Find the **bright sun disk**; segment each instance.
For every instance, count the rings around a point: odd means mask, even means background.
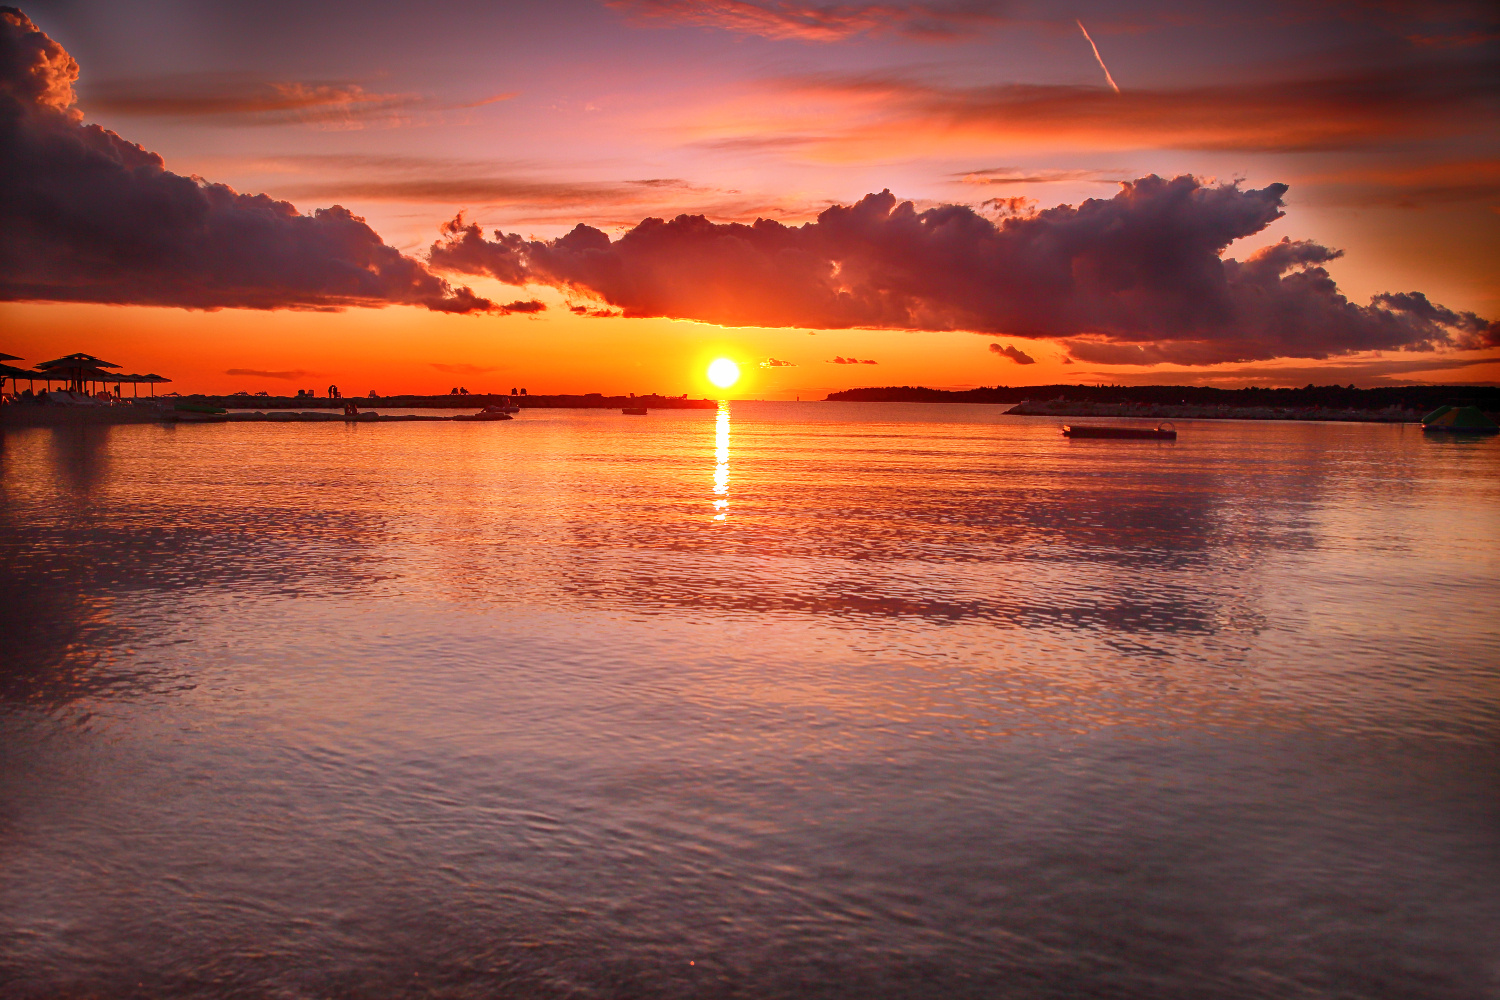
[[[740,377],[740,369],[736,362],[727,358],[718,358],[711,362],[707,369],[707,377],[709,381],[719,388],[723,389],[734,385]]]

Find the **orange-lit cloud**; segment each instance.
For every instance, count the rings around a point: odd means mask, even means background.
[[[1430,373],[1461,373],[1468,369],[1485,366],[1490,370],[1491,378],[1477,380],[1476,384],[1495,384],[1495,376],[1500,374],[1500,356],[1442,357],[1422,359],[1358,359],[1319,365],[1270,365],[1219,367],[1209,369],[1153,368],[1134,373],[1117,369],[1104,371],[1080,371],[1076,377],[1081,380],[1104,379],[1134,384],[1224,384],[1234,386],[1254,383],[1287,386],[1310,384],[1351,383],[1364,386],[1384,384],[1422,382],[1412,376]],[[1448,374],[1441,379],[1441,383],[1462,383],[1465,379]]]
[[[371,92],[359,83],[347,81],[269,81],[244,74],[202,73],[143,79],[107,81],[90,85],[83,101],[89,112],[129,116],[208,119],[220,124],[269,126],[297,123],[337,129],[400,126],[443,111],[470,109],[517,97],[515,91],[465,102],[443,103],[421,94]]]
[[[435,363],[429,363],[433,369],[447,374],[464,375],[476,375],[492,373],[500,370],[499,366],[491,366],[477,365],[470,363]]]
[[[1002,186],[1083,182],[1109,184],[1116,184],[1131,178],[1122,170],[1070,169],[1026,169],[1015,165],[971,170],[955,175],[961,183],[976,186]]]
[[[510,284],[541,283],[593,294],[633,317],[667,316],[735,326],[962,330],[1064,340],[1073,358],[1103,364],[1212,364],[1286,357],[1327,357],[1377,349],[1448,350],[1495,346],[1498,327],[1472,313],[1445,309],[1416,292],[1378,295],[1367,307],[1349,302],[1324,267],[1341,254],[1312,242],[1284,240],[1239,260],[1220,257],[1228,246],[1281,218],[1285,184],[1247,191],[1234,184],[1206,185],[1191,177],[1147,177],[1122,186],[1117,196],[994,222],[963,206],[946,205],[920,212],[886,192],[824,211],[815,222],[797,228],[762,219],[752,225],[712,223],[700,216],[646,220],[616,241],[584,224],[557,240],[540,241],[498,231],[487,241],[477,225],[451,224],[429,255],[434,267],[495,277]]]
[[[928,39],[951,39],[1002,21],[996,12],[978,4],[936,3],[903,4],[881,3],[845,3],[823,4],[785,0],[606,0],[606,5],[648,21],[713,28],[774,39],[822,42],[836,42],[858,35],[897,34]]]
[[[311,376],[315,376],[320,373],[300,369],[288,370],[270,370],[243,368],[230,368],[225,371],[225,375],[243,377],[255,377],[282,380],[295,381]]]
[[[1430,63],[1234,85],[1133,88],[1117,93],[1102,87],[1047,84],[1012,84],[970,87],[948,86],[890,75],[820,75],[786,78],[771,85],[789,99],[772,112],[760,98],[708,111],[700,121],[683,123],[691,141],[713,148],[784,144],[807,155],[839,160],[908,154],[912,146],[959,151],[1000,144],[1009,149],[1125,150],[1142,148],[1274,152],[1353,149],[1392,142],[1471,134],[1478,118],[1491,116],[1496,85],[1494,70],[1480,60],[1449,59]]]
[[[443,313],[492,311],[494,305],[465,288],[456,289],[415,260],[386,245],[364,221],[338,206],[302,216],[291,204],[168,172],[161,157],[96,125],[82,125],[70,101],[78,64],[20,12],[0,8],[0,234],[0,299],[168,305],[207,309],[222,307],[332,309],[361,305],[418,304]],[[518,302],[500,311],[533,311]]]
[[[1382,205],[1414,209],[1428,206],[1480,202],[1500,208],[1500,158],[1452,160],[1412,164],[1355,165],[1308,174],[1302,181],[1311,187],[1317,200],[1327,203],[1360,206]]]

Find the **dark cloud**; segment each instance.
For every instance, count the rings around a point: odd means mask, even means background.
[[[789,367],[795,367],[794,363],[788,361],[772,358],[768,358],[761,362],[759,367],[764,368]]]
[[[1034,358],[1012,345],[1003,346],[997,343],[990,343],[989,350],[993,353],[1006,357],[1018,364],[1027,365],[1036,363]]]
[[[518,300],[499,306],[494,307],[496,311],[505,314],[519,313],[524,314],[533,314],[546,311],[547,307],[542,301],[535,299],[529,300]]]
[[[858,364],[872,365],[879,364],[876,361],[867,359],[860,359],[852,357],[846,358],[842,356],[837,356],[828,363],[843,365],[860,365]]]
[[[614,318],[622,315],[620,311],[607,308],[596,307],[585,305],[571,305],[570,310],[573,314],[593,318]]]
[[[303,370],[266,370],[239,368],[232,368],[225,371],[225,375],[254,377],[281,380],[294,381],[309,377],[318,375],[319,373]]]
[[[337,309],[349,306],[416,304],[442,312],[490,311],[492,304],[463,287],[456,289],[415,260],[386,245],[365,222],[338,205],[303,216],[291,204],[168,172],[160,156],[95,125],[84,125],[72,102],[78,64],[17,9],[0,7],[0,299],[129,303],[211,309],[223,307]]]
[[[571,289],[617,306],[629,317],[673,317],[733,326],[958,330],[1064,340],[1074,358],[1106,364],[1208,364],[1287,357],[1319,358],[1383,349],[1458,350],[1495,341],[1495,327],[1478,316],[1437,307],[1416,293],[1381,295],[1365,307],[1348,301],[1323,266],[1340,254],[1313,242],[1284,240],[1239,260],[1219,256],[1235,240],[1255,234],[1282,216],[1284,185],[1247,190],[1236,184],[1208,185],[1186,176],[1168,180],[1150,175],[1122,186],[1118,195],[995,222],[964,206],[944,205],[920,212],[885,192],[824,211],[815,222],[796,228],[761,219],[752,225],[711,223],[701,215],[645,220],[618,240],[583,224],[557,240],[537,241],[498,231],[487,241],[477,226],[454,221],[430,253],[433,266],[522,284],[533,282]]]
[[[1023,196],[1014,196],[988,199],[981,203],[979,209],[988,211],[997,218],[1024,217],[1034,214],[1038,202],[1034,199]]]

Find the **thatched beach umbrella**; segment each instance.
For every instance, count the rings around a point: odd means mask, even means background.
[[[4,383],[7,379],[14,381],[22,377],[27,377],[34,376],[35,373],[6,364],[0,363],[0,389],[3,389]],[[0,354],[0,358],[10,359],[15,360],[12,356]]]
[[[118,368],[122,366],[82,353],[74,353],[51,361],[40,363],[36,366],[38,370],[48,373],[46,377],[66,380],[73,391],[83,392],[84,381],[101,381],[110,376],[101,369],[108,368]]]
[[[173,380],[154,373],[150,373],[141,377],[143,381],[152,384],[152,389],[151,393],[154,398],[154,384],[159,383],[171,383]]]

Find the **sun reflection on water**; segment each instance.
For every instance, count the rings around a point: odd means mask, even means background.
[[[713,507],[717,510],[713,520],[724,521],[727,515],[728,499],[730,419],[729,404],[727,400],[720,400],[715,425],[715,450],[714,493]]]

